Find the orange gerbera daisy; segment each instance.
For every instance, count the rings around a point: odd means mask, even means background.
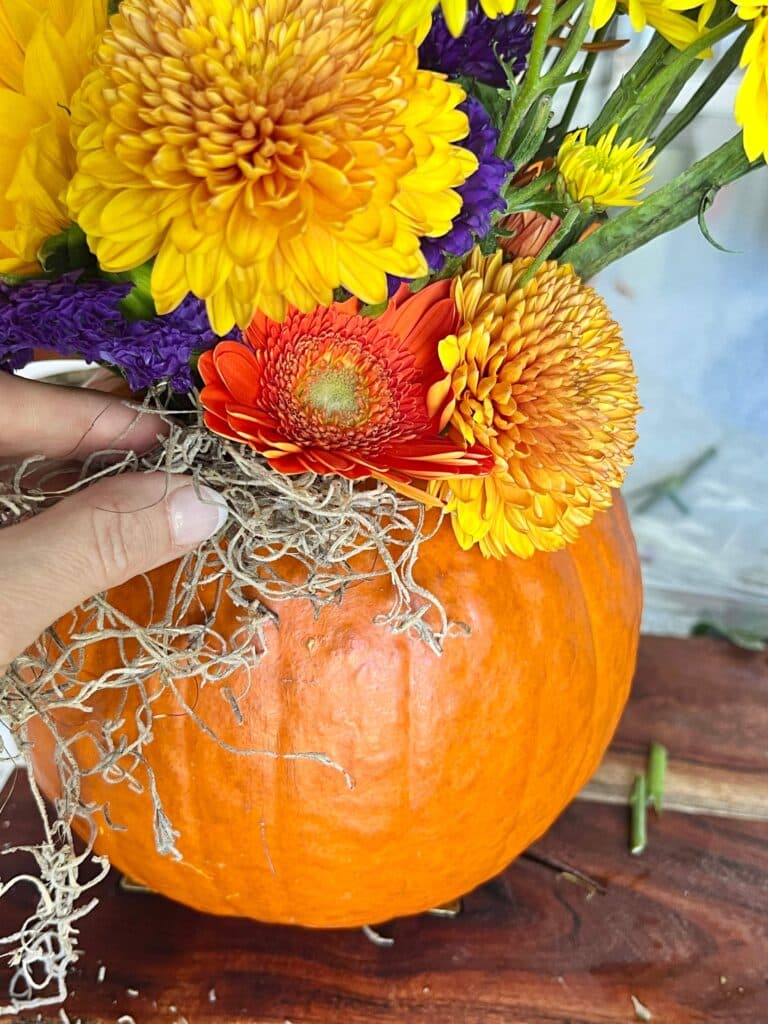
[[[438,342],[458,329],[458,316],[449,281],[432,284],[413,296],[404,284],[378,319],[361,316],[357,299],[304,313],[291,308],[282,324],[259,312],[245,333],[245,344],[227,340],[202,356],[198,367],[206,385],[200,394],[207,427],[217,434],[250,445],[282,473],[336,474],[352,479],[373,476],[408,494],[430,503],[427,494],[408,485],[410,480],[488,473],[494,460],[486,448],[442,436],[453,404],[451,378],[438,359]]]

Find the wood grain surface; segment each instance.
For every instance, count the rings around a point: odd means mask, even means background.
[[[582,794],[586,799],[625,803],[634,772],[643,770],[649,742],[653,739],[667,746],[671,756],[665,796],[668,809],[768,821],[768,652],[752,653],[718,640],[699,638],[682,641],[674,638],[643,637],[630,703],[601,768]]]
[[[114,873],[97,890],[102,904],[82,922],[80,944],[84,952],[72,976],[65,1013],[70,1022],[164,1024],[288,1024],[621,1024],[638,1020],[632,995],[663,1024],[768,1024],[768,826],[761,811],[768,755],[768,659],[711,640],[681,641],[644,638],[633,697],[606,764],[641,764],[650,738],[664,742],[670,749],[670,796],[687,803],[680,780],[686,778],[697,808],[711,806],[718,815],[669,812],[649,820],[649,846],[640,858],[628,854],[626,807],[594,801],[608,778],[605,767],[590,788],[590,800],[575,802],[536,846],[498,878],[465,897],[462,914],[454,918],[424,915],[377,926],[395,944],[378,947],[359,931],[313,932],[203,916],[155,896],[123,892]],[[12,835],[14,844],[38,839],[39,829],[24,780],[18,775],[0,822],[0,841]],[[16,854],[0,862],[3,878],[29,866]],[[65,1021],[55,1008],[17,1021]],[[713,795],[708,781],[713,771],[728,779]],[[10,915],[21,916],[26,911],[20,889]],[[621,783],[613,775],[608,800],[621,796]],[[741,801],[729,817],[729,801],[734,793]]]

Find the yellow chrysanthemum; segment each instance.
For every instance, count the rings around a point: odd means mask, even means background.
[[[463,321],[458,333],[441,341],[439,351],[444,368],[451,372],[456,403],[450,422],[467,443],[480,443],[496,455],[496,468],[486,477],[432,483],[430,490],[446,501],[457,539],[465,550],[478,543],[485,557],[501,557],[511,552],[527,558],[537,550],[553,551],[572,541],[598,510],[608,508],[630,462],[637,414],[636,380],[629,355],[602,299],[576,277],[571,267],[546,261],[522,287],[518,284],[531,259],[519,259],[504,265],[501,252],[483,258],[476,249],[454,287],[454,298]]]
[[[618,7],[628,15],[634,30],[641,33],[648,25],[655,29],[671,44],[681,50],[697,40],[704,32],[715,5],[715,0],[596,0],[591,19],[591,26],[595,29],[603,27],[615,13]],[[699,8],[696,22],[682,13]],[[711,56],[711,50],[702,51],[701,57]]]
[[[743,144],[748,159],[755,160],[761,156],[768,162],[768,0],[762,2],[740,5],[737,12],[743,20],[753,21],[752,29],[743,51],[740,63],[746,70],[735,100],[735,119],[743,129]]]
[[[558,152],[557,167],[569,194],[576,201],[590,199],[599,207],[639,205],[637,197],[651,179],[653,164],[648,164],[654,152],[653,147],[646,147],[646,138],[637,142],[627,139],[618,145],[614,144],[618,125],[614,125],[593,145],[586,143],[587,129],[581,129],[566,136]]]
[[[433,11],[438,5],[438,0],[382,0],[380,12],[377,21],[377,30],[382,38],[389,38],[394,35],[404,36],[415,32],[417,41],[421,41],[429,30]],[[454,36],[460,36],[465,25],[469,0],[440,0],[447,27]],[[485,14],[491,18],[512,13],[515,8],[515,0],[479,0]]]
[[[257,308],[280,321],[289,303],[303,311],[331,303],[334,288],[342,285],[366,302],[379,303],[387,298],[386,272],[409,279],[428,273],[419,239],[447,233],[462,203],[456,190],[477,167],[476,157],[454,144],[468,134],[467,117],[457,109],[465,93],[439,75],[419,69],[414,41],[397,39],[379,46],[373,33],[378,0],[197,0],[124,0],[99,50],[96,69],[86,79],[72,106],[79,168],[68,194],[70,207],[104,269],[125,271],[157,255],[150,284],[159,313],[172,311],[190,291],[206,300],[212,325],[220,333],[248,324]]]
[[[19,274],[40,269],[35,259],[43,241],[61,230],[69,221],[61,196],[74,170],[74,153],[69,137],[69,103],[89,67],[95,40],[106,24],[106,3],[102,0],[0,0],[0,272]]]

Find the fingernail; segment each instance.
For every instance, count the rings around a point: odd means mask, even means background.
[[[175,491],[167,498],[167,504],[172,536],[177,546],[186,547],[199,543],[216,533],[224,524],[228,518],[229,510],[225,500],[220,494],[206,486],[200,486],[197,490],[191,484]]]

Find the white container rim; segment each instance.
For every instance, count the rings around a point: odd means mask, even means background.
[[[81,359],[54,359],[36,361],[28,364],[23,368],[16,371],[16,375],[32,380],[42,380],[55,375],[91,369],[95,370],[99,369],[99,364],[91,363]]]

